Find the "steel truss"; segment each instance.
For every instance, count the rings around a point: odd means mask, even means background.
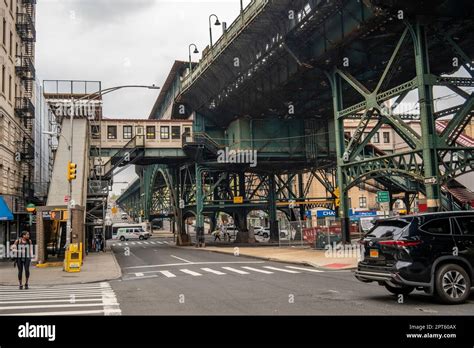
[[[460,88],[474,85],[474,72],[470,67],[472,62],[455,41],[444,33],[440,33],[447,47],[454,50],[461,59],[471,77],[463,78],[436,76],[430,72],[426,27],[418,22],[412,24],[406,22],[406,26],[374,90],[370,91],[348,71],[337,68],[327,74],[332,88],[336,134],[338,183],[341,193],[340,216],[343,220],[344,241],[349,243],[348,189],[366,180],[387,177],[396,182],[407,192],[415,192],[420,189],[426,194],[429,212],[441,209],[441,186],[456,177],[474,169],[473,156],[474,148],[462,148],[455,143],[457,139],[471,119],[474,106],[474,93],[469,94]],[[408,145],[409,151],[387,155],[377,155],[370,158],[364,158],[364,152],[368,143],[372,137],[384,124],[389,125]],[[416,67],[416,77],[386,91],[381,91],[381,87],[388,82],[388,77],[393,75],[401,49],[410,37],[414,50],[414,59]],[[421,134],[417,133],[403,121],[403,116],[393,113],[397,106],[402,102],[409,92],[417,90],[420,108]],[[435,113],[433,93],[433,86],[447,86],[466,101],[462,105]],[[364,100],[352,106],[343,107],[343,83],[349,84]],[[344,121],[348,118],[358,118],[359,123],[353,136],[348,143],[344,137]],[[436,118],[448,115],[454,115],[443,132],[439,136],[436,130]],[[369,122],[376,122],[372,130],[363,138]],[[387,106],[384,102],[397,98],[393,105]]]

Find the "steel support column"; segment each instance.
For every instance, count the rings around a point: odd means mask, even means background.
[[[203,180],[202,171],[201,167],[196,164],[195,169],[196,191],[196,247],[200,247],[205,245],[204,228],[204,219],[203,210],[204,198],[202,180]]]
[[[340,204],[338,210],[338,216],[341,221],[342,242],[345,244],[351,242],[350,237],[348,194],[346,187],[345,177],[343,168],[344,162],[345,147],[344,126],[344,118],[338,116],[339,111],[343,109],[342,98],[341,76],[334,72],[329,76],[331,84],[333,101],[335,128],[336,151],[337,157],[337,185],[339,189],[339,200]]]
[[[430,72],[427,40],[424,26],[417,22],[414,41],[416,70],[418,83],[418,90],[420,109],[420,114],[424,168],[424,179],[436,178],[436,182],[432,184],[426,185],[426,193],[428,210],[433,212],[440,210],[440,183],[438,165],[437,142],[437,137],[434,114],[433,95],[433,87],[426,77]]]
[[[269,175],[269,180],[268,211],[270,227],[270,241],[279,241],[279,232],[277,216],[276,193],[276,189],[275,174]]]

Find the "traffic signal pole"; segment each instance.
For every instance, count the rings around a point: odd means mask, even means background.
[[[71,166],[73,162],[73,119],[75,112],[75,105],[74,98],[72,98],[72,105],[70,119],[70,144],[69,148],[70,152],[70,160],[68,164],[67,175],[69,184],[68,187],[68,193],[69,197],[68,202],[68,210],[67,208],[68,214],[67,224],[66,239],[66,246],[65,244],[66,251],[69,246],[71,242],[72,232],[72,213],[71,209],[72,193],[72,182],[70,174]]]

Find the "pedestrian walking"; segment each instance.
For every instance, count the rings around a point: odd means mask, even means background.
[[[18,272],[19,288],[21,291],[23,288],[23,269],[25,273],[25,282],[24,289],[29,289],[29,284],[30,270],[31,260],[33,256],[33,247],[29,232],[27,231],[23,231],[20,238],[15,241],[13,250],[16,250],[16,258],[15,263],[18,268]]]

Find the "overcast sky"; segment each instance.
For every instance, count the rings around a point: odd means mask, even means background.
[[[129,84],[152,85],[162,86],[174,60],[188,60],[188,48],[190,43],[195,43],[201,52],[209,42],[208,18],[210,14],[214,13],[230,25],[240,12],[240,0],[197,1],[191,0],[40,0],[37,6],[37,23],[36,64],[38,75],[38,81],[59,79],[72,80],[101,80],[103,88]],[[118,118],[147,118],[156,99],[159,91],[126,89],[108,95],[104,99],[104,116]],[[129,181],[129,169],[117,177],[115,181]],[[213,26],[214,39],[218,38],[223,31],[220,27]],[[126,185],[114,186],[115,190]],[[193,59],[198,59],[201,55],[194,55]],[[244,0],[245,6],[251,1]]]

